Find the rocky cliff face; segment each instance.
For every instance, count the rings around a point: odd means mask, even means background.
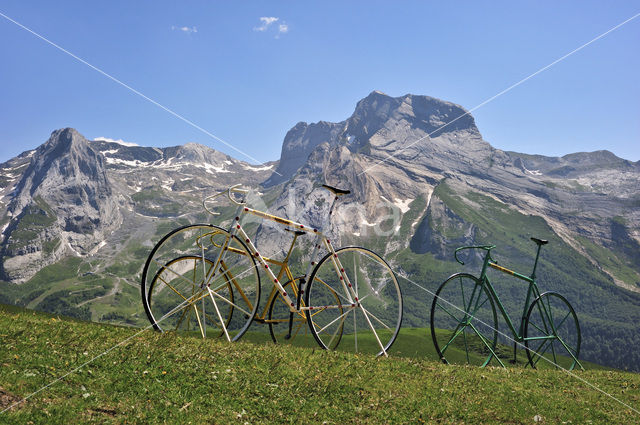
[[[478,193],[487,196],[512,211],[543,218],[568,244],[596,263],[597,259],[583,245],[584,240],[618,251],[626,264],[635,270],[636,281],[640,283],[640,275],[634,262],[640,242],[640,209],[636,207],[640,198],[640,165],[619,158],[609,152],[578,153],[556,158],[507,152],[496,149],[483,140],[471,116],[460,106],[425,96],[408,95],[396,98],[375,91],[359,102],[351,118],[339,123],[322,123],[321,127],[299,123],[290,133],[304,132],[307,141],[301,149],[292,143],[284,145],[280,168],[295,177],[288,180],[274,207],[280,213],[294,219],[321,222],[329,195],[318,186],[324,182],[351,189],[354,193],[340,204],[335,219],[335,237],[377,235],[392,240],[394,235],[399,241],[387,245],[388,250],[397,250],[408,246],[418,253],[430,252],[438,258],[450,257],[449,246],[474,242],[477,230],[473,222],[465,222],[438,196],[432,197],[435,189],[444,182],[462,204],[480,209],[466,194]],[[411,223],[410,235],[397,235],[404,216],[417,214],[408,207],[417,199],[427,199],[426,209],[419,212],[420,220]],[[637,284],[627,285],[615,276],[616,270],[608,270],[617,284],[636,290]],[[299,157],[285,167],[281,164],[293,155],[294,151]],[[307,161],[297,166],[303,156]],[[276,180],[273,175],[267,183]]]
[[[295,172],[295,177],[285,185],[283,194],[276,202],[276,208],[290,217],[299,219],[316,217],[316,221],[320,220],[322,209],[313,214],[313,207],[306,208],[305,204],[316,205],[328,196],[318,185],[324,182],[340,187],[350,188],[354,193],[338,208],[336,216],[337,225],[336,238],[345,233],[359,235],[390,232],[393,228],[382,230],[383,222],[399,221],[408,208],[409,203],[420,197],[429,198],[436,184],[449,175],[454,175],[462,169],[474,169],[473,173],[484,173],[496,151],[482,139],[472,117],[460,106],[425,96],[409,95],[393,98],[376,91],[358,103],[352,116],[343,122],[334,124],[323,123],[323,128],[331,128],[333,132],[314,139],[321,142],[307,155],[310,144],[305,145],[306,160]],[[285,142],[281,164],[291,155]],[[294,127],[310,129],[314,128],[303,123]],[[304,200],[300,203],[292,202],[292,198]],[[448,121],[455,120],[452,124],[444,126]],[[274,180],[273,175],[267,182]]]
[[[33,152],[30,162],[16,186],[6,212],[11,219],[5,231],[2,252],[3,259],[1,272],[4,279],[22,282],[44,266],[55,262],[65,255],[80,251],[88,251],[107,235],[114,231],[121,222],[117,199],[112,190],[112,185],[107,175],[102,155],[91,147],[88,141],[73,129],[66,129],[53,132],[49,140]]]
[[[323,143],[335,140],[344,126],[340,123],[329,123],[321,121],[320,123],[310,124],[300,122],[287,132],[283,143],[280,161],[276,170],[265,183],[266,186],[272,186],[287,181],[292,178],[295,173],[307,160],[311,152],[319,145]]]

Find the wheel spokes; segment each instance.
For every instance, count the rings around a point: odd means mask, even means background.
[[[566,299],[557,293],[550,292],[541,295],[532,304],[527,315],[527,324],[525,332],[525,342],[530,363],[534,368],[543,358],[558,368],[562,368],[565,364],[570,370],[577,365],[582,368],[578,360],[580,337],[578,321],[572,308]],[[533,342],[537,340],[542,340],[538,343]]]
[[[484,366],[494,357],[504,366],[498,356],[495,348],[497,343],[497,317],[494,305],[487,288],[473,276],[466,274],[459,274],[451,277],[441,284],[434,297],[431,308],[431,332],[435,348],[442,361],[446,363],[463,363]]]

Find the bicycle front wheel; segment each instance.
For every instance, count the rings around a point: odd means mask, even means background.
[[[575,311],[566,299],[560,294],[553,292],[545,292],[531,304],[526,318],[524,336],[524,341],[530,365],[535,368],[541,365],[545,365],[549,367],[572,370],[577,366],[582,367],[578,361],[581,339],[580,327]]]
[[[389,265],[378,255],[372,251],[359,247],[345,247],[327,255],[321,260],[312,272],[306,295],[307,320],[311,333],[322,348],[333,349],[336,339],[341,337],[339,349],[345,351],[382,355],[387,353],[397,337],[402,321],[402,294],[395,275]]]
[[[257,310],[260,296],[260,284],[258,267],[245,244],[238,237],[233,237],[224,229],[209,224],[183,226],[169,233],[154,247],[143,269],[141,292],[144,307],[150,322],[156,330],[169,330],[186,332],[205,337],[229,336],[230,340],[237,340],[246,332]],[[216,270],[212,270],[222,250],[223,254]]]
[[[501,364],[496,352],[498,329],[497,315],[493,300],[486,287],[474,276],[462,273],[453,275],[443,282],[437,291],[432,302],[430,323],[432,339],[438,355],[444,363],[455,363],[485,366],[494,358]]]
[[[152,280],[147,293],[147,301],[153,317],[162,317],[174,308],[183,304],[176,312],[165,319],[162,328],[180,331],[199,333],[203,336],[215,337],[224,335],[222,323],[228,329],[233,313],[233,293],[231,283],[227,280],[215,290],[216,296],[231,302],[218,304],[219,318],[211,300],[207,297],[208,293],[199,285],[193,283],[203,281],[204,277],[213,266],[213,262],[206,258],[191,256],[181,256],[166,263],[156,274]],[[209,335],[205,334],[208,329]]]

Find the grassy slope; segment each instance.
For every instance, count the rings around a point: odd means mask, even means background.
[[[546,423],[637,423],[640,416],[565,373],[545,370],[454,367],[427,360],[393,357],[388,359],[329,352],[313,349],[246,343],[230,343],[149,332],[145,332],[36,395],[24,404],[0,415],[0,423],[236,423],[419,423],[423,422],[472,423],[532,423],[534,415],[540,415]],[[62,319],[3,306],[0,310],[0,402],[4,408],[9,402],[32,392],[137,332],[132,329]],[[580,377],[633,406],[640,403],[640,375],[613,371],[577,372]]]

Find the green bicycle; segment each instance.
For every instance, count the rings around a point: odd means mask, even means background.
[[[578,360],[581,338],[578,318],[571,304],[561,294],[550,291],[541,293],[536,282],[535,273],[541,249],[549,241],[531,238],[537,245],[537,252],[531,276],[526,276],[498,265],[491,255],[494,245],[466,246],[456,249],[454,257],[459,263],[464,264],[458,257],[459,251],[469,249],[486,250],[479,278],[467,273],[457,273],[445,280],[437,290],[432,303],[430,325],[433,342],[440,359],[445,363],[464,363],[486,367],[494,358],[500,365],[505,366],[499,356],[497,306],[513,336],[515,362],[518,345],[524,345],[529,365],[535,368],[543,358],[557,368],[570,369],[582,366]],[[487,275],[488,266],[529,283],[529,285],[518,330],[505,309]]]

